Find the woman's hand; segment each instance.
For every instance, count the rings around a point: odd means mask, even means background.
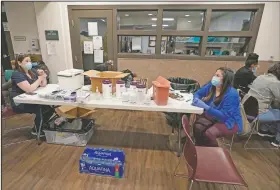
[[[194,98],[193,101],[192,105],[195,106],[202,108],[206,110],[207,110],[211,107],[209,106],[204,102],[201,100],[197,98]]]
[[[37,73],[39,76],[46,75],[45,71],[41,69],[39,69],[38,68]]]

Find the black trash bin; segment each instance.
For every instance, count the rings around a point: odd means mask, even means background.
[[[200,88],[200,84],[195,80],[186,78],[176,77],[171,77],[167,79],[171,82],[171,86],[174,90],[178,90],[183,91],[187,93],[194,93]],[[168,112],[170,113],[165,113],[166,118],[168,122],[168,125],[174,129],[174,128],[178,127],[180,122],[181,122],[181,118],[184,113],[172,113]],[[189,117],[190,114],[185,114]]]

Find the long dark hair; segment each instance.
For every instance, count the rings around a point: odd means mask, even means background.
[[[20,66],[18,62],[22,62],[26,57],[30,57],[30,56],[25,54],[21,54],[17,56],[15,62],[15,70],[17,70],[17,71],[25,73],[24,69]],[[29,69],[28,73],[33,80],[35,77],[34,73],[30,70]]]
[[[268,69],[268,73],[270,73],[277,77],[277,78],[280,82],[280,62],[277,63],[273,65],[273,66]]]
[[[233,85],[234,76],[234,72],[229,68],[223,67],[221,67],[216,70],[217,72],[218,70],[222,71],[223,75],[222,85],[222,89],[219,96],[216,98],[215,99],[213,103],[216,105],[220,104],[224,96],[224,95],[228,89],[229,88]],[[207,96],[203,98],[203,101],[209,101],[214,95],[216,91],[216,88],[213,84]]]

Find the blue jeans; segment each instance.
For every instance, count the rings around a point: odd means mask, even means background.
[[[279,141],[280,141],[280,109],[268,109],[270,110],[266,112],[260,115],[259,114],[260,129],[264,131],[269,131],[276,134],[276,140]]]

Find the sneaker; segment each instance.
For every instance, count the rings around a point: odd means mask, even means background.
[[[32,128],[31,133],[33,135],[37,136],[37,133],[35,128]],[[41,131],[40,137],[44,137],[45,135],[43,131]]]
[[[271,146],[272,145],[279,148],[280,146],[280,141],[278,141],[275,139],[271,142]]]
[[[264,131],[260,129],[258,132],[258,135],[262,137],[275,137],[275,134],[274,134],[269,131]]]

